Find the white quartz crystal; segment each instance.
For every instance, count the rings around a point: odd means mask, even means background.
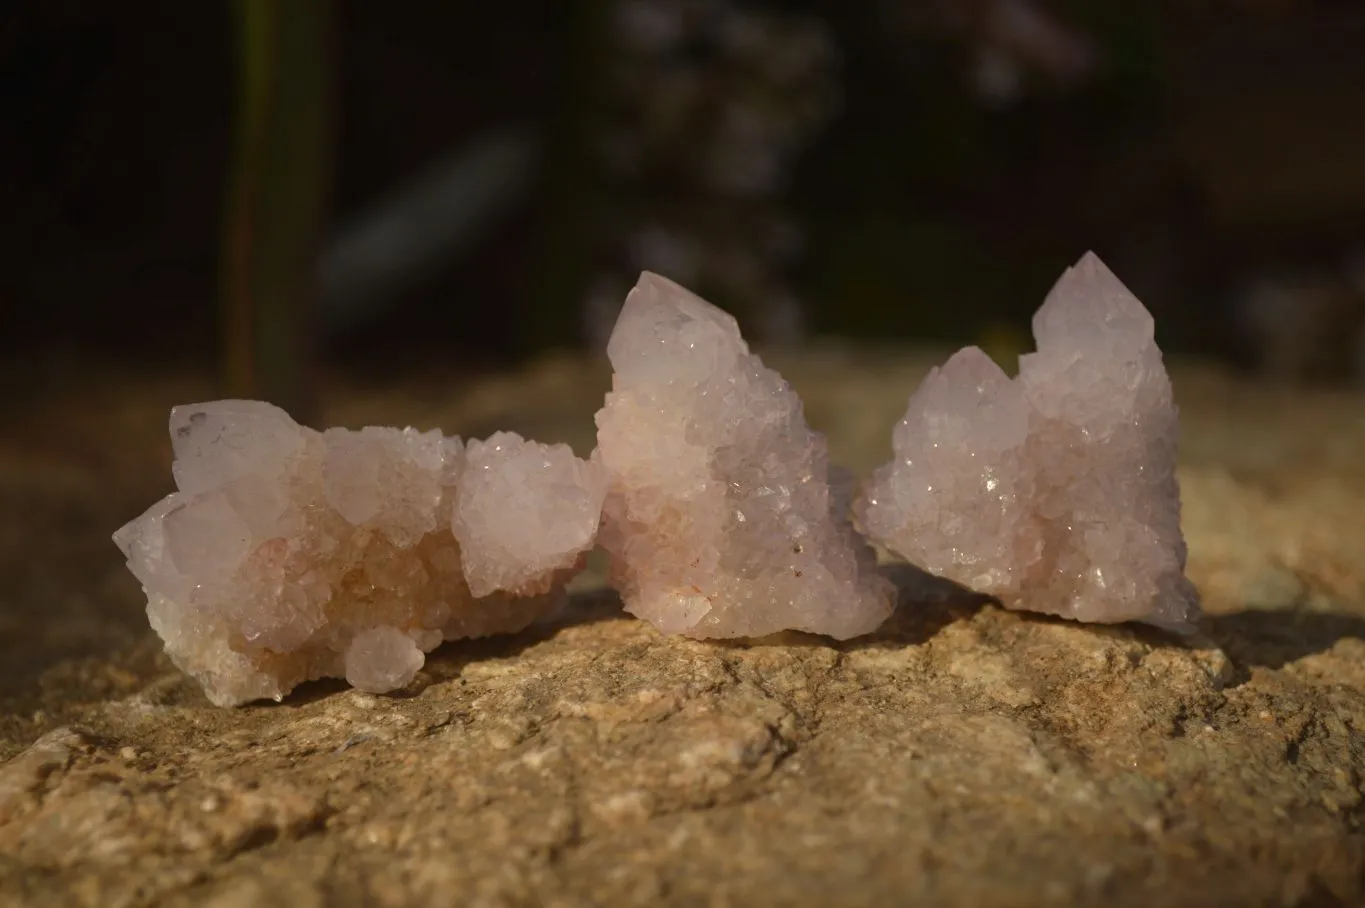
[[[174,408],[170,417],[177,490],[113,537],[148,595],[148,617],[175,662],[200,681],[210,699],[221,706],[281,696],[303,680],[345,676],[354,686],[377,693],[411,682],[428,652],[443,640],[515,631],[554,611],[561,599],[560,585],[594,541],[606,488],[605,470],[575,457],[566,447],[547,447],[508,434],[468,446],[437,431],[384,428],[310,430],[270,404],[252,401],[222,401]]]
[[[501,589],[521,596],[546,592],[555,582],[581,566],[583,554],[594,545],[608,481],[606,470],[600,465],[577,458],[567,445],[547,445],[525,441],[515,433],[499,432],[485,441],[472,440],[468,443],[463,473],[456,492],[453,528],[462,549],[464,573],[473,595],[485,596]]]
[[[628,610],[663,630],[699,637],[756,637],[796,628],[843,639],[874,631],[892,611],[892,588],[877,572],[872,552],[857,536],[846,518],[846,498],[831,487],[825,439],[806,425],[800,400],[784,380],[750,353],[733,318],[671,281],[646,272],[625,302],[607,349],[614,369],[613,388],[597,416],[598,447],[593,457],[612,473],[600,541],[611,557],[611,576]]]
[[[344,657],[345,679],[353,686],[363,691],[382,693],[401,688],[410,683],[424,664],[425,658],[423,651],[409,634],[390,626],[377,626],[362,631],[351,640]]]
[[[1190,630],[1200,614],[1197,594],[1184,575],[1186,549],[1180,529],[1180,497],[1175,471],[1179,419],[1150,314],[1094,254],[1088,254],[1059,280],[1032,321],[1038,352],[1021,357],[1019,378],[1012,380],[980,349],[965,348],[923,380],[893,436],[894,459],[874,473],[855,509],[860,525],[872,538],[913,563],[998,598],[1007,607],[1050,613],[1089,622],[1143,621],[1176,630]]]

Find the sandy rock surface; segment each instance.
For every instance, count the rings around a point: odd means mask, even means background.
[[[218,710],[163,657],[140,612],[141,597],[107,534],[169,488],[165,410],[209,390],[187,378],[120,376],[5,413],[0,461],[0,737],[0,905],[589,905],[593,904],[1332,905],[1365,902],[1365,399],[1261,388],[1178,363],[1173,372],[1186,423],[1182,468],[1192,575],[1209,611],[1196,638],[1181,641],[1141,627],[1096,628],[1003,611],[903,568],[891,568],[902,604],[883,633],[843,644],[795,634],[746,645],[667,638],[628,616],[590,573],[560,623],[518,636],[442,646],[401,696],[376,697],[324,682],[303,687],[282,704]],[[479,436],[504,427],[587,451],[607,369],[559,359],[476,385],[405,384],[381,393],[334,389],[320,423],[411,423]],[[889,455],[889,430],[933,354],[822,348],[769,360],[805,396],[810,424],[829,433],[833,458],[864,473]]]

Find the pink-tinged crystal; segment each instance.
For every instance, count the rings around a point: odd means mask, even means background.
[[[174,408],[170,417],[177,491],[119,530],[114,537],[148,596],[148,616],[175,663],[199,680],[210,699],[221,706],[281,697],[301,681],[322,677],[344,677],[362,689],[379,692],[407,685],[441,640],[516,631],[553,612],[562,600],[561,586],[595,536],[607,480],[603,468],[575,458],[567,448],[540,445],[506,433],[468,446],[437,431],[385,428],[314,430],[300,426],[279,408],[256,401],[220,401]]]
[[[879,543],[917,565],[999,598],[1008,607],[1050,613],[1089,622],[1142,621],[1177,630],[1190,630],[1199,617],[1198,595],[1184,575],[1186,548],[1180,529],[1180,493],[1175,473],[1179,418],[1149,312],[1094,254],[1088,254],[1059,280],[1032,321],[1038,352],[1021,357],[1019,378],[1012,380],[978,348],[966,348],[924,379],[893,437],[894,459],[874,473],[855,509],[862,528]]]
[[[825,439],[806,425],[800,400],[784,380],[748,349],[733,318],[670,280],[645,272],[625,303],[607,348],[614,370],[613,388],[597,418],[599,445],[593,457],[610,470],[611,480],[600,541],[611,557],[611,576],[628,610],[665,631],[700,637],[756,637],[796,628],[843,639],[874,631],[891,612],[891,585],[877,573],[873,553],[857,536],[847,519],[847,503],[831,483]]]

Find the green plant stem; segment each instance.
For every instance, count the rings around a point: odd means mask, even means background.
[[[598,259],[599,203],[596,165],[591,147],[602,106],[602,60],[612,0],[576,0],[562,9],[566,21],[560,48],[564,76],[558,118],[552,128],[546,160],[546,207],[542,210],[537,264],[529,288],[528,317],[518,337],[524,353],[575,342],[581,334],[582,305]]]
[[[268,400],[305,419],[311,406],[312,315],[317,257],[330,155],[331,121],[331,0],[233,0],[231,8],[237,32],[238,88],[222,275],[224,372],[227,390],[231,395]]]

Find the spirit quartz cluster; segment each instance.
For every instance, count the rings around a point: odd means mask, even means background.
[[[342,676],[359,689],[382,692],[404,687],[424,664],[424,654],[444,640],[516,631],[557,610],[563,582],[595,539],[608,479],[601,467],[576,458],[568,447],[539,445],[506,432],[466,445],[437,431],[385,428],[310,430],[273,405],[254,401],[222,401],[174,408],[170,421],[177,490],[114,535],[148,597],[148,616],[174,662],[199,680],[211,701],[223,706],[282,696],[301,681]]]
[[[177,491],[114,535],[148,596],[148,616],[175,663],[198,679],[213,702],[224,705],[276,697],[309,678],[336,676],[375,693],[407,685],[440,641],[517,631],[557,609],[565,582],[595,543],[610,557],[610,576],[628,610],[666,632],[702,637],[755,637],[793,628],[844,639],[874,631],[892,611],[893,591],[850,521],[851,486],[829,467],[825,439],[806,425],[800,400],[783,379],[749,351],[733,318],[661,276],[645,273],[627,299],[609,343],[614,385],[597,417],[598,447],[589,460],[506,433],[470,443],[412,429],[310,430],[265,402],[225,401],[174,408],[170,417]],[[894,433],[895,458],[873,476],[853,510],[868,535],[913,563],[998,597],[1005,605],[1104,623],[1136,619],[1183,630],[1198,616],[1197,598],[1183,573],[1185,555],[1175,474],[1176,412],[1148,312],[1095,257],[1089,255],[1062,278],[1034,320],[1039,352],[1025,357],[1014,381],[976,348],[963,350],[925,380]]]
[[[967,347],[930,374],[915,393],[893,435],[894,459],[875,473],[855,507],[860,525],[875,540],[918,566],[998,598],[1007,607],[1050,613],[1087,622],[1143,621],[1175,630],[1190,630],[1200,611],[1195,590],[1184,575],[1186,548],[1180,528],[1180,496],[1175,470],[1179,418],[1149,312],[1094,254],[1088,254],[1059,280],[1032,321],[1038,351],[1021,357],[1018,377],[1012,380],[982,350]]]
[[[593,457],[608,468],[612,480],[600,543],[611,556],[611,577],[628,610],[665,631],[700,637],[754,637],[794,628],[844,639],[872,632],[891,614],[893,596],[890,584],[877,573],[873,550],[859,538],[847,518],[848,503],[836,476],[832,483],[825,438],[807,427],[799,397],[747,347],[733,318],[669,280],[646,272],[626,300],[608,345],[614,385],[597,417],[598,447]]]

